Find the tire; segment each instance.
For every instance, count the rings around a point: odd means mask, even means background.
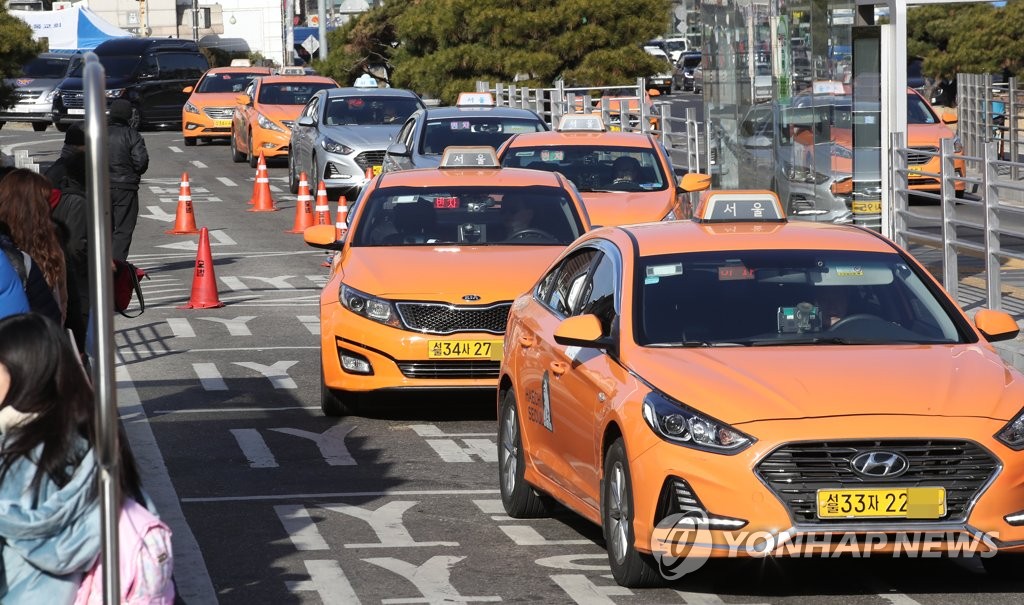
[[[251,169],[252,168],[257,168],[258,164],[259,156],[254,154],[254,150],[252,148],[252,136],[250,131],[247,141],[246,159]]]
[[[998,553],[994,556],[980,559],[983,567],[988,575],[994,578],[1008,580],[1019,580],[1022,567],[1024,564],[1024,554],[1015,552],[1013,553]]]
[[[33,122],[32,127],[35,132],[45,132],[49,124],[45,122]]]
[[[198,139],[194,137],[184,137],[184,144],[187,148],[188,147],[196,146]]]
[[[634,514],[631,478],[623,441],[620,437],[606,451],[601,488],[601,507],[602,527],[613,577],[621,587],[638,588],[656,586],[663,582],[653,556],[641,553],[635,550],[633,524]]]
[[[288,166],[288,187],[291,194],[298,194],[298,177],[295,171],[295,165],[293,157],[293,154],[289,153]]]
[[[352,394],[343,395],[327,386],[324,379],[322,364],[321,365],[321,409],[324,415],[328,417],[341,417],[354,414],[357,408],[356,396]]]
[[[54,125],[57,131],[62,133],[66,132],[69,128],[70,124],[66,123],[63,123],[55,122]]]
[[[518,519],[546,517],[548,512],[545,500],[524,480],[525,456],[522,444],[517,404],[513,390],[510,388],[502,400],[498,432],[499,480],[501,499],[505,510],[510,517]]]
[[[232,132],[229,140],[229,144],[231,155],[232,161],[236,163],[241,163],[246,159],[244,155],[238,151],[237,146],[236,138],[234,132]]]

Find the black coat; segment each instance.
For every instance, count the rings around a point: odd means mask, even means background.
[[[142,176],[148,170],[149,158],[148,153],[144,140],[136,129],[117,119],[112,119],[109,124],[108,133],[110,184],[110,189],[137,190]]]
[[[79,349],[83,351],[90,304],[89,279],[89,251],[88,247],[89,235],[87,200],[83,185],[68,176],[64,182],[60,200],[51,215],[58,227],[67,267],[67,280],[68,298],[66,326],[74,332]]]

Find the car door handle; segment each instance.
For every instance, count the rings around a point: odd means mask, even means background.
[[[534,343],[534,338],[529,335],[520,335],[518,339],[519,343],[523,348],[527,348],[531,347]]]
[[[551,372],[557,376],[563,375],[567,371],[569,367],[567,363],[563,362],[559,362],[555,361],[550,363],[549,365]]]

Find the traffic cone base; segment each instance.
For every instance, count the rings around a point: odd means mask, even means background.
[[[208,229],[204,226],[199,232],[199,240],[190,299],[188,303],[177,308],[182,309],[199,309],[223,307],[224,303],[219,300],[212,256],[210,248]]]
[[[188,174],[184,172],[181,177],[177,208],[174,227],[164,233],[177,235],[184,234],[194,234],[199,233],[195,220]]]

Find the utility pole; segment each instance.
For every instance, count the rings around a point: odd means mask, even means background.
[[[292,65],[292,54],[294,50],[294,7],[293,0],[284,0],[285,7],[285,47],[283,50],[283,55],[281,68]]]
[[[192,0],[192,24],[193,38],[198,44],[199,38],[199,0]]]
[[[328,50],[326,27],[326,6],[327,0],[317,0],[318,27],[319,27],[318,33],[319,41],[319,57],[321,61],[327,60]]]

